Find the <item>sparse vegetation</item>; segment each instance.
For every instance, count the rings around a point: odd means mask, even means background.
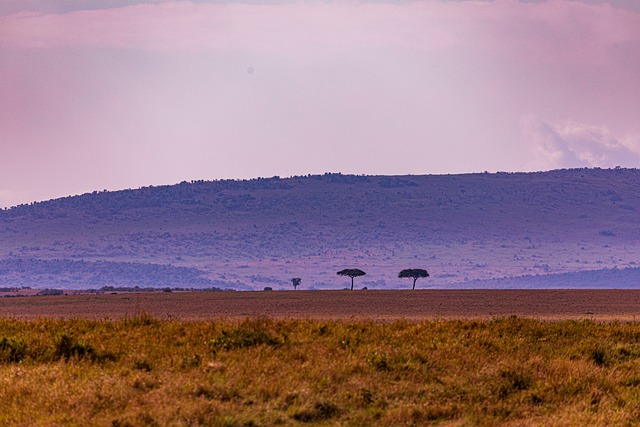
[[[191,322],[161,320],[143,314],[116,321],[62,320],[0,320],[0,425],[231,425],[426,425],[636,425],[640,420],[640,324],[581,321],[544,322],[513,317],[482,321],[393,322],[247,319],[243,321]]]

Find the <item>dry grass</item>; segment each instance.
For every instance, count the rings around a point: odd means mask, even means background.
[[[590,321],[543,322],[513,317],[483,321],[379,322],[367,321],[273,320],[258,318],[241,321],[190,322],[159,320],[144,314],[115,321],[71,320],[0,320],[0,425],[98,425],[103,426],[173,425],[178,426],[340,425],[353,426],[384,425],[569,425],[636,425],[640,418],[640,324],[599,323]]]

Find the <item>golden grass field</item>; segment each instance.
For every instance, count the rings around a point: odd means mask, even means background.
[[[412,425],[469,426],[611,426],[640,424],[640,324],[634,321],[639,291],[292,291],[280,292],[177,293],[89,295],[0,299],[0,426],[284,426],[307,425],[332,426]]]

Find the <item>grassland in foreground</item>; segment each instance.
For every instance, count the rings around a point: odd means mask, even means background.
[[[198,426],[342,425],[349,426],[388,425],[636,425],[640,420],[640,324],[581,321],[546,322],[513,317],[482,321],[456,321],[394,322],[248,319],[240,321],[189,322],[157,319],[143,314],[119,320],[0,320],[0,425],[83,425],[126,426],[151,425]]]

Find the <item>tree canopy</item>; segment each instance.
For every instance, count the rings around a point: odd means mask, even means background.
[[[347,276],[351,278],[351,290],[353,290],[354,284],[354,278],[357,277],[366,275],[366,274],[363,270],[357,269],[344,269],[342,270],[337,272],[338,275],[343,276]]]
[[[412,278],[413,280],[413,288],[411,289],[415,289],[415,285],[418,278],[424,278],[429,277],[429,273],[424,269],[404,269],[399,273],[398,277],[401,278]]]

